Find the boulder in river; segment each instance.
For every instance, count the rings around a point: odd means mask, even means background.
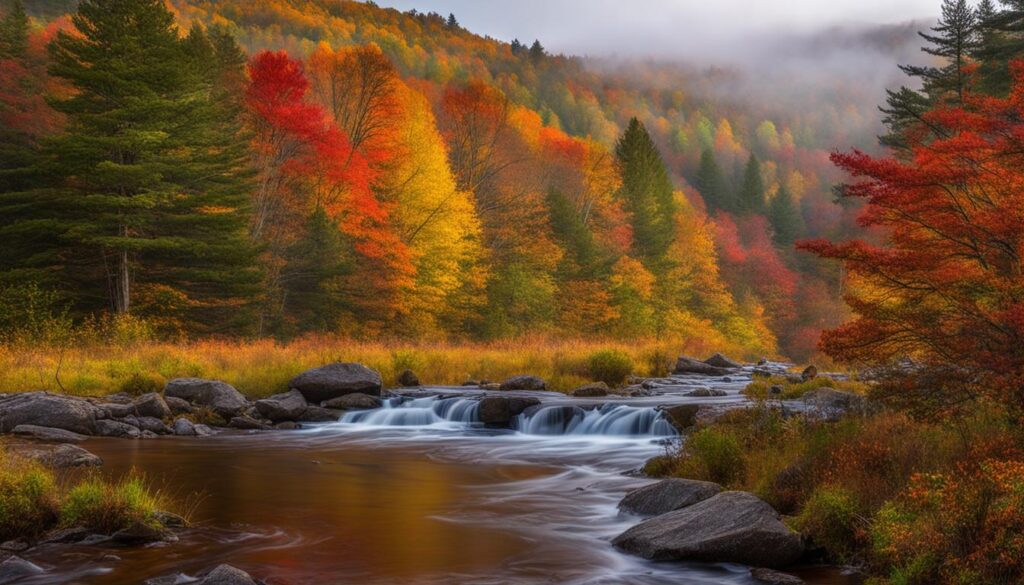
[[[172,415],[187,414],[193,411],[191,404],[186,400],[177,397],[169,396],[165,396],[164,399],[170,410]]]
[[[88,438],[84,435],[61,429],[24,424],[25,425],[19,425],[13,429],[12,433],[16,436],[40,441],[56,443],[78,443]]]
[[[156,435],[165,435],[173,433],[172,429],[165,424],[161,419],[150,416],[127,417],[121,421],[136,427],[138,427],[143,433],[147,431]]]
[[[293,421],[297,420],[307,411],[308,405],[302,393],[297,390],[289,390],[291,391],[255,401],[255,407],[260,415],[274,422],[279,422],[288,420]]]
[[[737,369],[742,367],[743,365],[726,357],[720,353],[716,353],[703,362],[709,365],[722,368],[728,368]]]
[[[679,405],[662,407],[661,409],[670,423],[679,431],[684,431],[694,426],[697,422],[699,413],[703,406],[696,404],[683,404]]]
[[[172,423],[172,429],[175,435],[182,436],[195,436],[196,434],[194,422],[184,417],[179,417]]]
[[[15,555],[8,558],[0,563],[0,585],[4,585],[17,582],[44,573],[44,569],[30,562]]]
[[[726,396],[728,393],[724,390],[716,388],[711,388],[701,387],[703,388],[698,388],[686,393],[685,396],[692,397],[717,397]]]
[[[177,378],[167,382],[164,391],[165,396],[179,398],[194,404],[208,407],[222,417],[228,419],[241,413],[248,405],[246,398],[232,386],[222,381],[197,378]]]
[[[571,394],[574,397],[602,397],[607,396],[610,390],[608,386],[605,382],[596,382],[583,385],[573,390]]]
[[[75,467],[98,466],[103,464],[102,458],[76,445],[63,443],[54,445],[34,445],[16,448],[15,453],[23,457],[29,458],[49,467],[59,469]]]
[[[129,438],[135,439],[140,438],[141,432],[139,428],[123,422],[111,420],[98,420],[96,423],[96,434],[100,436],[110,437]]]
[[[615,538],[613,544],[624,551],[656,561],[689,560],[708,562],[729,562],[773,568],[788,566],[796,562],[804,552],[800,536],[786,527],[778,513],[767,503],[747,492],[726,491],[693,505],[649,519],[629,529]]]
[[[44,392],[28,392],[3,396],[0,400],[0,432],[9,432],[17,426],[25,424],[62,429],[91,436],[96,430],[97,408],[88,401],[78,398]]]
[[[711,482],[677,478],[669,478],[628,492],[618,505],[620,511],[639,516],[655,516],[681,509],[711,498],[723,490],[722,486]]]
[[[142,395],[133,401],[132,405],[135,415],[145,417],[152,417],[158,419],[166,418],[171,415],[171,409],[161,395],[155,392]]]
[[[421,385],[419,379],[413,371],[407,369],[400,373],[397,379],[398,384],[403,387],[417,387]]]
[[[382,380],[379,373],[361,364],[353,363],[334,363],[308,370],[294,377],[289,383],[289,387],[300,391],[307,401],[312,404],[318,404],[336,397],[354,393],[360,393],[379,396],[382,388]]]
[[[546,389],[546,382],[542,379],[538,377],[529,375],[519,375],[507,379],[501,383],[500,390],[504,391],[513,390],[542,391]]]
[[[299,422],[308,422],[312,423],[321,422],[337,422],[340,418],[341,412],[337,410],[313,405],[310,405],[299,420]]]
[[[674,374],[696,374],[712,376],[724,376],[733,373],[733,369],[729,368],[714,366],[697,359],[685,356],[680,356],[677,361],[674,370]]]
[[[199,583],[199,585],[258,585],[257,581],[251,577],[248,573],[230,565],[225,564],[221,564],[208,573]]]
[[[229,422],[229,427],[242,430],[269,430],[272,426],[246,415],[239,415],[241,416],[233,417]]]
[[[353,393],[328,400],[322,403],[321,406],[328,408],[346,410],[360,410],[373,409],[381,407],[382,403],[380,398],[366,394],[360,393]]]
[[[489,426],[508,427],[514,417],[519,415],[531,406],[539,405],[540,401],[535,398],[527,397],[486,396],[480,400],[478,415],[480,421]]]

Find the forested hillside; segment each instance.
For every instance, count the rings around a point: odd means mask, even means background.
[[[27,17],[17,0],[5,7],[1,116],[0,234],[8,244],[0,258],[8,329],[24,322],[23,313],[66,314],[75,321],[127,313],[172,336],[233,335],[290,337],[309,332],[412,338],[490,339],[535,334],[635,337],[698,337],[744,353],[807,356],[821,331],[842,319],[837,273],[792,249],[800,237],[849,237],[855,210],[836,203],[827,151],[836,143],[873,144],[876,130],[870,98],[857,86],[813,88],[781,105],[744,98],[742,73],[724,69],[699,70],[668,64],[599,63],[547,53],[541,42],[506,43],[467,32],[453,16],[400,12],[366,3],[332,0],[83,2],[78,17],[53,17],[60,3],[42,3]],[[93,21],[122,18],[131,23],[112,38],[93,35]],[[906,29],[895,29],[886,38],[903,47]]]

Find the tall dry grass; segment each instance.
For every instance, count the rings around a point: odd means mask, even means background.
[[[552,389],[566,391],[593,379],[591,357],[598,352],[614,350],[629,357],[632,374],[643,376],[665,375],[679,354],[705,355],[719,350],[738,357],[753,358],[738,347],[711,347],[700,339],[613,341],[570,339],[521,339],[479,343],[358,341],[331,337],[311,337],[285,343],[268,340],[244,341],[197,341],[185,343],[138,341],[123,343],[82,343],[63,349],[28,343],[0,345],[0,392],[47,390],[78,395],[100,395],[125,390],[143,391],[159,387],[167,379],[192,376],[225,380],[247,395],[258,397],[285,391],[289,379],[303,370],[336,361],[360,362],[380,372],[386,385],[393,386],[397,375],[407,368],[415,371],[424,384],[456,385],[470,379],[497,381],[516,374],[532,374],[545,378]]]

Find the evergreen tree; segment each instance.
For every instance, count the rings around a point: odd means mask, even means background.
[[[513,55],[519,55],[526,47],[520,42],[518,38],[514,38],[510,45],[510,48]]]
[[[1004,95],[1008,93],[1012,80],[1009,70],[1009,62],[1024,56],[1024,0],[1001,0],[1002,8],[997,11],[990,1],[979,4],[977,13],[978,27],[978,41],[973,56],[980,61],[980,86],[982,90],[994,95]]]
[[[795,205],[791,195],[784,186],[781,186],[769,204],[768,217],[773,229],[773,238],[776,244],[781,247],[790,247],[800,235],[803,229],[803,220],[800,212]]]
[[[535,40],[531,46],[529,50],[529,54],[530,58],[535,64],[540,62],[547,56],[546,51],[541,44],[539,40]]]
[[[52,140],[46,150],[53,187],[34,193],[37,216],[47,221],[64,248],[59,255],[67,280],[75,283],[80,308],[88,308],[97,299],[116,313],[127,313],[141,295],[144,311],[225,331],[251,299],[259,275],[253,268],[254,255],[246,237],[248,189],[242,151],[223,109],[214,100],[215,90],[204,72],[194,67],[195,59],[207,59],[206,43],[197,33],[188,41],[180,41],[173,17],[161,0],[82,0],[72,20],[80,36],[60,32],[51,46],[52,72],[77,90],[68,98],[54,101],[54,107],[67,116],[68,132]]]
[[[282,285],[285,291],[283,312],[300,332],[315,331],[328,331],[335,327],[343,314],[351,308],[346,302],[346,292],[344,288],[344,277],[352,272],[351,260],[348,255],[349,248],[338,227],[322,207],[318,205],[307,221],[302,237],[287,250],[287,263],[282,274]]]
[[[446,26],[451,29],[459,29],[460,27],[458,22],[454,14],[450,13],[448,17],[446,22]]]
[[[0,22],[0,59],[16,59],[23,58],[26,54],[28,43],[29,23],[25,8],[22,0],[10,0],[6,14]]]
[[[702,154],[698,171],[695,180],[695,185],[703,198],[709,213],[717,211],[733,211],[735,207],[725,182],[725,178],[712,149],[705,149]]]
[[[755,155],[751,153],[744,168],[740,190],[736,198],[738,212],[745,214],[759,214],[765,212],[765,188],[761,172],[760,163]]]
[[[655,266],[663,256],[673,240],[675,204],[672,184],[659,151],[642,123],[634,117],[629,123],[625,132],[616,145],[616,154],[621,170],[622,184],[619,195],[631,217],[636,255],[647,264]]]
[[[901,70],[909,76],[921,80],[922,90],[915,90],[904,86],[897,90],[887,90],[886,105],[880,108],[884,115],[883,121],[890,132],[880,140],[885,145],[901,148],[903,144],[902,134],[909,127],[924,123],[923,114],[940,101],[958,104],[962,103],[967,83],[964,68],[977,48],[977,16],[964,0],[944,0],[942,6],[942,16],[930,34],[919,31],[920,36],[930,44],[921,48],[923,52],[941,59],[945,63],[941,67],[927,66],[901,65]]]
[[[560,270],[564,278],[591,277],[596,267],[598,253],[593,234],[584,222],[570,200],[557,189],[552,188],[548,191],[547,202],[552,232],[565,251]]]

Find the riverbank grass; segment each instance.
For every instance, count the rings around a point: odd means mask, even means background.
[[[55,528],[79,527],[95,533],[108,535],[136,524],[144,524],[161,530],[160,512],[174,510],[176,504],[162,493],[149,487],[144,477],[134,472],[116,481],[105,480],[96,472],[76,480],[60,478],[50,469],[36,462],[13,453],[0,445],[0,542],[20,538],[32,540]]]

